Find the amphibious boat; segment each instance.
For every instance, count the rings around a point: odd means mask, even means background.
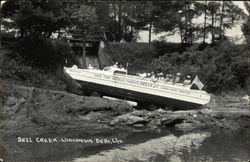
[[[146,78],[127,74],[127,70],[123,68],[114,67],[114,66],[107,67],[102,70],[92,68],[86,69],[79,69],[75,66],[70,68],[64,67],[64,71],[67,73],[75,80],[79,83],[86,89],[96,92],[103,95],[108,96],[139,102],[152,103],[159,105],[173,106],[177,108],[186,109],[194,109],[206,104],[210,101],[210,94],[200,89],[192,89],[191,86],[195,83],[195,79],[190,85],[186,85],[179,83],[167,82],[163,80],[158,80],[156,81],[150,78]]]

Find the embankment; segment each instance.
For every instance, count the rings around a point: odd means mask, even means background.
[[[106,99],[95,97],[87,97],[59,91],[21,86],[8,83],[2,81],[1,96],[2,102],[0,117],[1,122],[0,127],[1,134],[14,134],[18,135],[22,134],[40,134],[46,132],[60,132],[68,129],[90,131],[100,130],[104,128],[110,129],[110,128],[151,130],[153,129],[171,127],[176,127],[177,129],[186,130],[209,128],[226,128],[233,129],[250,127],[249,99],[247,98],[237,97],[233,99],[226,96],[214,97],[209,105],[199,110],[179,111],[168,111],[164,109],[159,109],[154,111],[140,110],[136,110],[125,101],[119,101]],[[231,102],[231,105],[224,99],[228,98]],[[223,106],[221,101],[226,102]]]

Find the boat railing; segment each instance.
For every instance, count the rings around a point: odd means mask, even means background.
[[[128,75],[126,74],[126,70],[124,69],[111,66],[112,67],[107,67],[103,70],[95,69],[84,69],[87,72],[95,73],[98,72],[98,74],[103,75],[107,75],[107,74],[115,76],[118,76],[123,78],[126,79],[128,78],[142,81],[146,81],[151,83],[153,82],[155,84],[162,84],[167,85],[176,86],[189,89],[191,88],[191,85],[187,85],[180,83],[178,83],[167,81],[162,80],[158,78],[159,79],[154,80],[150,77],[142,77],[134,75]],[[68,69],[72,69],[83,70],[83,69],[78,69],[76,66]],[[120,72],[122,73],[117,73]],[[106,73],[103,73],[104,72]]]

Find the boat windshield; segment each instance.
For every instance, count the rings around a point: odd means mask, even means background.
[[[127,70],[123,69],[125,68],[120,68],[112,66],[108,66],[110,67],[106,67],[102,70],[104,71],[108,71],[112,74],[114,75],[119,74],[126,75],[127,74]]]
[[[113,75],[126,75],[126,71],[121,71],[115,70],[113,73]]]

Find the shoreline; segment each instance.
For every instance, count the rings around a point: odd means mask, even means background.
[[[0,131],[6,134],[24,134],[22,133],[38,134],[42,132],[59,131],[70,129],[75,130],[84,130],[97,131],[103,128],[112,129],[153,130],[157,129],[174,128],[179,130],[188,131],[199,129],[229,129],[233,130],[250,127],[250,121],[249,100],[244,96],[232,96],[228,95],[220,96],[214,96],[209,104],[200,109],[192,110],[185,110],[171,111],[160,108],[154,111],[142,110],[136,110],[125,101],[119,101],[95,97],[91,97],[81,96],[65,92],[18,85],[11,84],[3,82],[2,86],[3,104],[1,111],[1,121]]]

